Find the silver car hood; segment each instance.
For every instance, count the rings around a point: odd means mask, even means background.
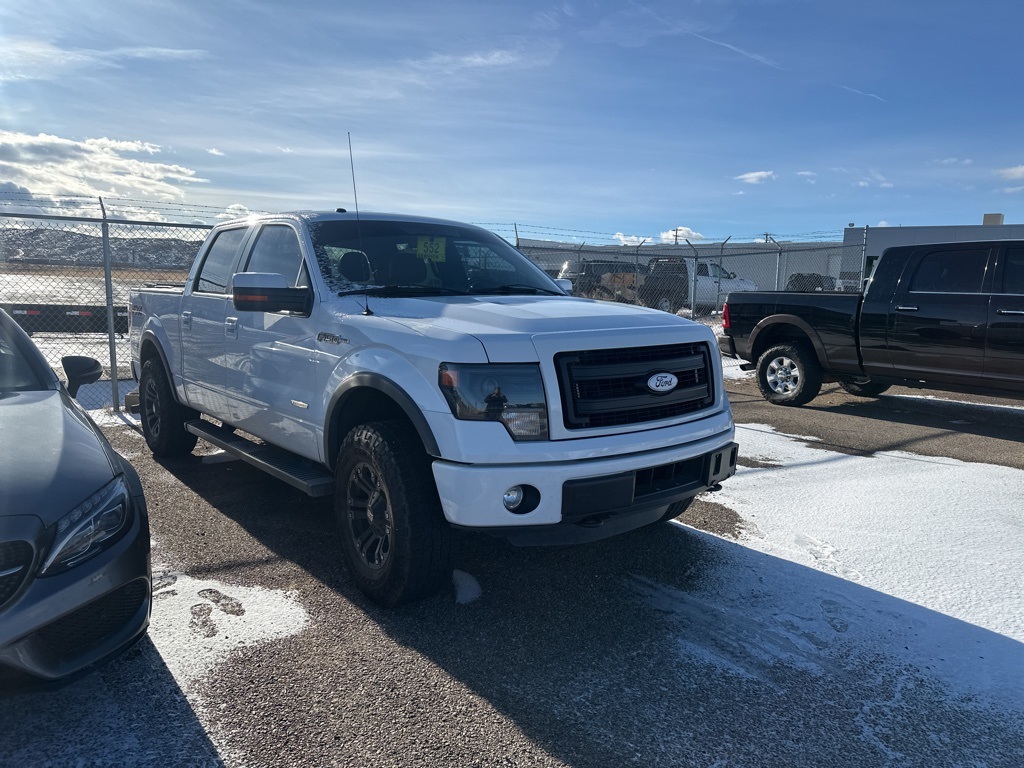
[[[114,473],[105,445],[92,424],[60,390],[0,394],[0,528],[4,516],[35,514],[49,527],[110,480]]]

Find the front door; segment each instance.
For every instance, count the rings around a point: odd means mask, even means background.
[[[316,392],[316,334],[311,317],[287,312],[247,312],[229,308],[229,318],[236,331],[227,338],[228,388],[234,412],[234,425],[274,444],[309,458],[320,459],[317,425],[322,423],[322,406]],[[240,271],[282,274],[291,287],[310,286],[311,282],[296,231],[288,224],[266,224],[258,232]]]
[[[890,308],[891,329],[888,335],[888,349],[894,375],[931,381],[957,383],[965,375],[979,378],[983,375],[989,299],[986,278],[991,282],[988,272],[993,246],[952,244],[921,247],[910,259]]]

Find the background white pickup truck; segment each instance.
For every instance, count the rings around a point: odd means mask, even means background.
[[[435,219],[340,212],[273,215],[220,224],[203,243],[185,287],[155,286],[133,292],[130,298],[130,332],[145,439],[155,455],[188,454],[200,436],[315,496],[333,493],[348,568],[359,588],[380,604],[395,605],[437,591],[451,577],[451,527],[490,532],[521,544],[560,544],[594,540],[678,516],[695,497],[736,472],[734,428],[714,338],[709,328],[660,311],[572,297],[505,241],[482,228]]]

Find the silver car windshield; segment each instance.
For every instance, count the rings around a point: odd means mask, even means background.
[[[546,274],[500,237],[480,228],[431,222],[370,220],[319,221],[310,227],[314,250],[321,273],[331,290],[340,294],[371,292],[382,295],[513,295],[564,294]]]

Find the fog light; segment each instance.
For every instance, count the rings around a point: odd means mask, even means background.
[[[510,488],[503,494],[503,503],[507,510],[514,511],[519,507],[523,500],[524,496],[523,489],[518,485]]]

